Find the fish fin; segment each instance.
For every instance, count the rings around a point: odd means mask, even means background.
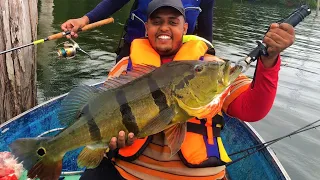
[[[151,72],[157,68],[155,66],[147,65],[134,65],[132,69],[133,70],[128,71],[124,74],[119,75],[121,76],[115,77],[111,77],[107,79],[104,83],[104,86],[110,89],[116,88],[128,83],[145,75]]]
[[[230,83],[230,69],[231,69],[230,67],[231,61],[225,61],[225,65],[223,71],[223,78],[220,78],[224,81],[222,83],[226,86],[228,86]]]
[[[61,173],[62,167],[62,160],[64,153],[58,156],[54,156],[48,152],[45,146],[47,141],[48,141],[53,137],[47,137],[43,138],[25,138],[19,139],[15,141],[11,144],[9,146],[13,155],[17,158],[17,161],[22,163],[25,169],[28,170],[28,177],[32,179],[37,177],[38,178],[46,180],[53,179],[58,179]]]
[[[185,123],[179,123],[165,130],[164,131],[165,137],[168,143],[168,147],[170,148],[171,152],[171,157],[177,153],[180,149],[185,138],[187,130],[187,124]]]
[[[82,109],[86,103],[88,103],[89,99],[95,96],[102,91],[94,87],[89,86],[85,85],[83,85],[72,89],[69,93],[64,99],[61,104],[61,109],[58,115],[58,118],[60,122],[63,126],[68,126],[74,123],[78,119],[77,117],[79,116]]]
[[[231,61],[229,60],[226,62],[230,61],[230,63],[226,63],[226,65],[225,69],[228,68],[228,70],[224,70],[224,73],[227,78],[228,76],[228,83],[231,84],[238,78],[241,73],[243,69],[243,67],[239,65],[234,65],[236,66],[231,67]]]
[[[149,121],[140,131],[138,135],[138,137],[144,137],[158,133],[164,130],[167,126],[172,120],[175,114],[173,109],[172,108],[168,108],[161,111],[158,116]]]
[[[234,82],[239,76],[241,74],[242,70],[243,67],[239,65],[235,65],[237,66],[232,67],[229,72],[230,76],[229,78],[229,82],[230,84]]]
[[[78,157],[77,163],[79,167],[86,167],[90,169],[92,168],[96,168],[99,165],[103,158],[106,152],[107,148],[105,147],[101,147],[97,148],[90,146],[86,146],[81,152]]]

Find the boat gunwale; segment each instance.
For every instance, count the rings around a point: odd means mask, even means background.
[[[266,149],[271,156],[275,163],[279,169],[279,170],[284,176],[287,180],[291,180],[291,179],[289,175],[278,158],[273,150],[268,146],[267,145]],[[250,132],[255,138],[258,142],[263,143],[267,142],[262,138],[262,137],[254,128],[250,123],[242,121],[240,121]]]
[[[34,110],[38,109],[40,107],[44,106],[49,105],[54,102],[54,101],[59,99],[67,95],[69,93],[65,93],[65,94],[60,95],[53,98],[49,100],[39,104],[28,110],[23,112],[20,114],[16,116],[1,124],[0,125],[0,129],[10,123],[14,121],[31,112]],[[101,85],[105,82],[103,81],[101,82],[99,82],[88,86],[96,86]]]

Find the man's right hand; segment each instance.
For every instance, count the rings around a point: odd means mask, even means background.
[[[109,145],[110,150],[114,150],[118,148],[123,148],[121,147],[129,146],[133,144],[135,138],[133,133],[129,133],[127,138],[127,142],[126,140],[125,133],[124,131],[120,131],[118,135],[118,138],[115,137],[111,138]]]
[[[83,16],[83,17],[76,19],[70,19],[62,24],[61,27],[62,30],[65,31],[71,31],[71,36],[69,35],[67,35],[67,38],[73,37],[76,38],[78,37],[77,31],[81,28],[88,24],[89,24],[89,18],[87,16]]]

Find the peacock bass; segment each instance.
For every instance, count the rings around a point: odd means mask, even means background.
[[[97,88],[86,86],[74,87],[63,101],[58,117],[61,123],[67,127],[54,137],[31,138],[24,138],[16,140],[9,146],[12,152],[28,171],[28,177],[33,178],[37,177],[44,180],[58,179],[61,173],[62,165],[62,160],[66,152],[81,147],[86,146],[79,155],[77,162],[80,167],[94,168],[98,166],[102,159],[107,148],[107,145],[112,137],[117,136],[119,131],[133,132],[138,139],[164,131],[172,155],[178,152],[185,137],[187,120],[195,116],[201,118],[206,116],[209,111],[216,113],[221,110],[221,97],[227,96],[229,85],[237,78],[241,71],[241,66],[230,67],[230,62],[210,62],[189,60],[191,61],[175,61],[165,64],[158,68],[148,65],[135,65],[133,70],[114,78],[110,78],[105,84],[105,88]]]

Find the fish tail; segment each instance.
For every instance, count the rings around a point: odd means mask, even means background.
[[[64,154],[62,155],[55,156],[46,149],[47,143],[52,137],[47,137],[43,138],[25,138],[19,139],[14,142],[9,146],[12,153],[19,162],[22,162],[26,170],[28,170],[28,177],[33,179],[34,178],[40,178],[40,180],[55,180],[59,179],[61,173],[62,167],[62,159]]]

